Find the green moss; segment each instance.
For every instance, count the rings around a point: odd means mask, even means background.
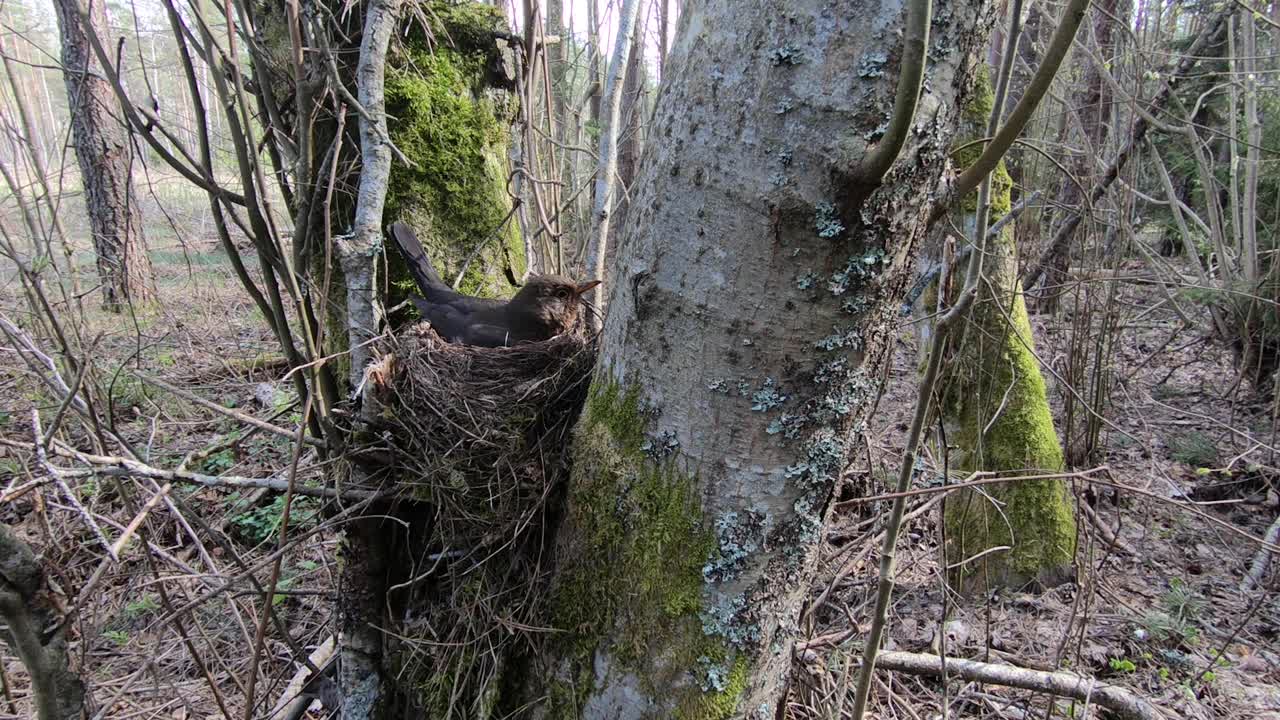
[[[507,295],[511,277],[520,278],[526,266],[517,223],[505,220],[512,205],[506,193],[505,158],[509,143],[507,128],[515,109],[507,93],[492,88],[490,69],[498,59],[493,33],[504,25],[496,8],[478,3],[455,4],[437,0],[430,7],[432,43],[416,22],[389,64],[386,82],[386,100],[391,138],[414,166],[395,163],[389,183],[384,217],[387,224],[401,219],[414,227],[436,266],[449,281],[479,244],[485,247],[467,268],[459,289],[474,295]],[[396,304],[414,287],[398,253],[388,253],[392,288],[390,304]]]
[[[978,62],[975,67],[970,97],[963,110],[963,115],[966,122],[979,127],[985,127],[988,122],[994,106],[994,89],[986,62]]]
[[[744,657],[738,656],[734,661],[724,682],[723,689],[687,697],[674,715],[678,720],[724,720],[732,715],[737,708],[747,684],[749,673],[749,664]]]
[[[946,389],[941,410],[948,426],[949,441],[960,450],[955,466],[962,470],[1019,474],[1057,472],[1063,468],[1063,456],[1047,400],[1045,385],[1034,350],[1031,330],[1017,274],[1016,252],[1012,226],[988,242],[983,284],[967,320],[967,326],[938,386]],[[1075,524],[1065,484],[1058,479],[989,485],[982,492],[964,491],[947,501],[946,518],[948,563],[981,556],[952,575],[953,585],[977,591],[995,585],[1021,585],[1033,578],[1054,583],[1072,563],[1075,546]],[[967,144],[981,137],[994,106],[994,93],[984,65],[975,74],[973,93],[963,113],[964,126],[953,159],[959,169],[970,167],[983,151],[982,143]],[[997,220],[1011,210],[1012,181],[1002,160],[991,175],[990,220]],[[963,199],[956,213],[971,216],[977,211],[977,191]],[[1010,546],[1009,552],[982,553],[997,546]]]
[[[1013,287],[1013,298],[981,296],[970,319],[974,329],[967,334],[969,344],[961,348],[945,381],[949,391],[942,407],[951,428],[949,439],[959,450],[956,466],[965,471],[983,470],[1017,474],[1055,473],[1063,468],[1063,456],[1047,400],[1045,384],[1036,357],[1024,299],[1015,279],[1011,229],[992,242],[992,277],[996,287]],[[987,549],[1003,545],[1012,546],[1011,552],[987,554],[979,563],[966,568],[968,576],[952,578],[964,587],[972,577],[996,584],[1020,584],[1031,579],[1050,580],[1073,562],[1075,543],[1075,523],[1066,486],[1061,480],[1036,480],[988,486],[983,491],[1001,505],[997,508],[981,493],[967,491],[948,501],[946,514],[949,562],[971,557]]]
[[[994,93],[985,64],[979,62],[974,79],[974,84],[970,98],[963,111],[964,129],[957,136],[957,149],[951,155],[956,168],[961,171],[971,166],[980,156],[985,147],[984,143],[972,143],[982,137],[994,105]],[[991,219],[998,219],[1008,213],[1011,207],[1012,180],[1002,159],[991,174],[992,186],[989,200]],[[963,198],[959,207],[962,212],[969,213],[976,212],[978,195],[976,190]]]
[[[606,651],[622,670],[635,673],[650,690],[684,688],[675,702],[687,718],[722,718],[744,688],[750,665],[744,656],[736,656],[723,640],[703,633],[703,566],[715,546],[714,534],[703,521],[695,479],[682,472],[669,460],[655,460],[642,451],[649,422],[642,409],[638,389],[624,390],[613,382],[595,382],[576,431],[573,469],[568,490],[566,526],[557,559],[560,570],[552,592],[552,622],[560,631],[561,652],[575,667],[576,688],[553,690],[551,702],[574,700],[576,708],[590,691],[592,659],[597,650]],[[701,660],[732,668],[721,690],[703,692],[694,681]],[[571,710],[553,707],[551,716],[573,715]]]

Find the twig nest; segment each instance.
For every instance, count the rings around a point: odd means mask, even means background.
[[[394,338],[369,378],[380,401],[381,424],[392,429],[394,453],[401,487],[420,499],[440,500],[470,486],[485,486],[484,496],[492,499],[493,483],[500,477],[507,488],[543,485],[548,478],[548,461],[558,465],[571,427],[584,402],[595,357],[595,342],[579,334],[565,334],[545,341],[500,348],[476,347],[447,343],[426,323],[417,323]]]
[[[393,602],[403,609],[393,655],[401,685],[414,688],[422,717],[444,717],[458,698],[480,699],[489,696],[502,672],[502,658],[509,645],[531,642],[526,629],[541,626],[540,606],[551,532],[546,531],[565,493],[557,491],[566,473],[571,431],[587,395],[596,349],[594,340],[575,334],[507,348],[486,348],[448,344],[425,322],[408,328],[383,346],[383,359],[372,367],[366,379],[392,460],[389,479],[404,502],[394,511],[403,522],[396,524],[415,566],[398,569]]]

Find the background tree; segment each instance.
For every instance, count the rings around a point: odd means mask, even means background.
[[[54,3],[61,32],[61,53],[74,148],[81,172],[81,181],[93,236],[104,307],[118,313],[130,302],[146,302],[154,299],[154,277],[143,237],[143,229],[134,191],[134,152],[128,136],[114,109],[115,105],[109,84],[100,74],[90,48],[89,33],[104,35],[107,24],[106,0],[59,0]]]

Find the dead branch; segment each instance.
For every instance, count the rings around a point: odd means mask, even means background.
[[[123,457],[94,455],[55,445],[52,449],[55,454],[90,466],[82,469],[62,468],[51,464],[44,466],[54,478],[65,479],[101,476],[147,478],[170,483],[175,482],[236,489],[241,488],[262,488],[282,492],[288,489],[287,480],[274,478],[256,478],[236,476],[212,476],[185,470],[167,470]],[[380,497],[382,492],[350,488],[339,491],[328,487],[300,486],[293,489],[296,494],[327,499],[364,500]],[[34,444],[0,438],[0,445],[30,451],[36,450]],[[0,494],[0,503],[6,502],[29,489],[26,484]]]
[[[1043,692],[1096,704],[1112,711],[1119,717],[1131,720],[1163,720],[1166,716],[1148,701],[1133,694],[1130,690],[1098,681],[1094,678],[1062,672],[1047,672],[1012,666],[993,664],[958,658],[946,657],[945,671],[949,677],[958,677],[966,680]],[[941,676],[944,671],[944,658],[940,656],[897,651],[880,652],[875,661],[878,668],[922,676]]]
[[[295,439],[297,435],[296,431],[274,425],[245,413],[219,405],[181,388],[140,372],[133,372],[135,376],[146,383],[160,388],[202,407],[260,429],[290,439]],[[327,446],[322,439],[309,436],[303,436],[303,442],[313,446],[322,448]]]
[[[1240,593],[1250,593],[1260,585],[1269,566],[1272,552],[1271,547],[1263,546],[1258,551],[1251,564],[1248,572],[1240,585]],[[1280,544],[1280,517],[1277,517],[1268,530],[1265,537],[1266,542],[1272,545]]]

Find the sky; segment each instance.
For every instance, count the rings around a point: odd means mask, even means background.
[[[622,0],[565,0],[565,23],[579,39],[585,39],[587,32],[588,7],[590,2],[595,2],[602,8],[601,43],[606,54],[610,53],[614,44],[618,23],[618,15]],[[641,15],[637,21],[645,29],[645,59],[650,68],[650,72],[656,76],[657,61],[659,54],[659,28],[656,9],[659,2],[666,3],[672,19],[668,35],[674,35],[674,15],[677,5],[676,0],[638,0],[642,2]],[[518,28],[523,17],[523,0],[504,0],[508,7],[508,17],[512,17]]]

